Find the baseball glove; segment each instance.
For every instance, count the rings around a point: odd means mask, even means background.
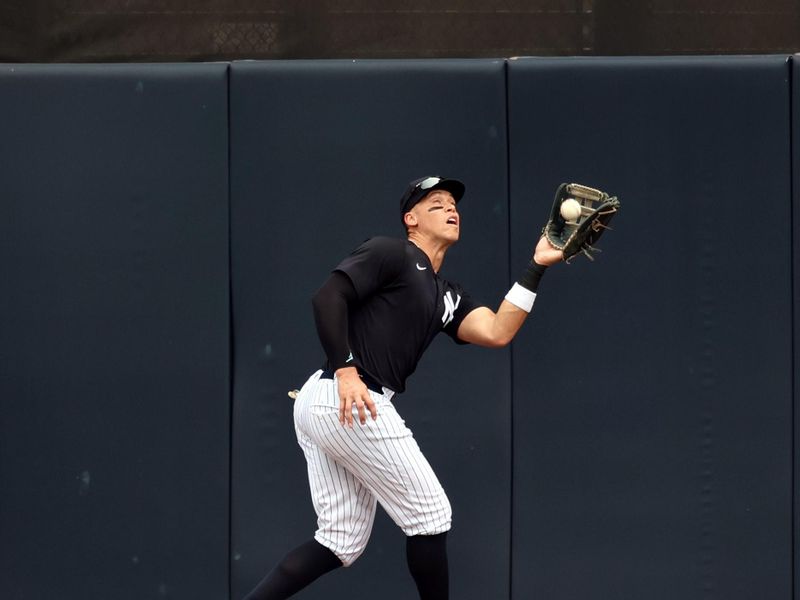
[[[568,261],[577,254],[581,253],[591,260],[595,260],[591,254],[601,251],[594,245],[608,227],[608,223],[620,208],[620,203],[616,197],[610,197],[600,190],[574,183],[560,185],[556,193],[549,220],[542,231],[552,246],[563,251],[565,261]],[[579,215],[566,219],[562,214],[562,203],[573,198],[580,206]],[[569,206],[566,206],[563,213],[568,214]],[[573,206],[577,210],[576,204],[570,202]]]

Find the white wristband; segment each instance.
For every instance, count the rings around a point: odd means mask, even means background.
[[[511,289],[508,292],[505,297],[507,301],[528,313],[530,313],[536,297],[536,293],[529,290],[518,283],[515,282]]]

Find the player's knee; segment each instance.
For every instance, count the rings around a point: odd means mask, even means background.
[[[276,564],[275,571],[278,577],[282,581],[289,581],[293,582],[301,576],[302,574],[299,569],[299,565],[295,564],[285,559]]]
[[[362,555],[366,547],[365,546],[355,551],[349,550],[345,553],[339,555],[340,560],[342,560],[343,566],[348,567],[355,563],[358,558]]]
[[[442,501],[443,505],[441,511],[438,525],[435,528],[435,530],[427,535],[434,535],[448,531],[451,527],[452,521],[452,508],[448,498],[445,494]]]
[[[348,567],[355,563],[358,558],[362,555],[366,548],[366,544],[355,546],[349,546],[335,550],[334,552],[341,561],[344,567]]]
[[[406,536],[415,536],[420,535],[425,536],[436,535],[450,530],[452,522],[452,509],[449,500],[446,495],[442,492],[435,502],[430,505],[427,509],[419,512],[408,522],[404,524],[402,528]]]
[[[362,555],[366,548],[368,539],[350,539],[340,540],[339,543],[335,543],[330,540],[316,536],[317,541],[331,550],[339,559],[344,567],[349,567]]]

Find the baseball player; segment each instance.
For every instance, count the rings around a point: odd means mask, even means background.
[[[313,297],[314,320],[327,360],[323,368],[312,374],[295,399],[294,418],[297,438],[307,461],[311,497],[318,519],[314,538],[288,553],[245,600],[275,600],[288,598],[330,570],[352,564],[363,553],[370,535],[378,501],[407,537],[407,562],[422,600],[448,599],[448,569],[445,535],[451,526],[451,506],[441,484],[392,402],[395,395],[403,392],[424,351],[440,331],[459,342],[502,348],[513,339],[533,306],[538,284],[547,266],[563,260],[563,254],[542,237],[528,266],[507,294],[496,312],[473,301],[459,285],[438,276],[446,251],[459,239],[460,217],[457,208],[466,188],[459,180],[427,176],[411,182],[401,198],[400,213],[408,239],[377,237],[367,240],[337,266]]]

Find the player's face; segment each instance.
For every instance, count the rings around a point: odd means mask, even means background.
[[[455,199],[450,192],[443,190],[435,190],[426,196],[411,209],[416,218],[420,233],[426,233],[453,242],[459,240],[460,226],[460,217],[457,211]]]

